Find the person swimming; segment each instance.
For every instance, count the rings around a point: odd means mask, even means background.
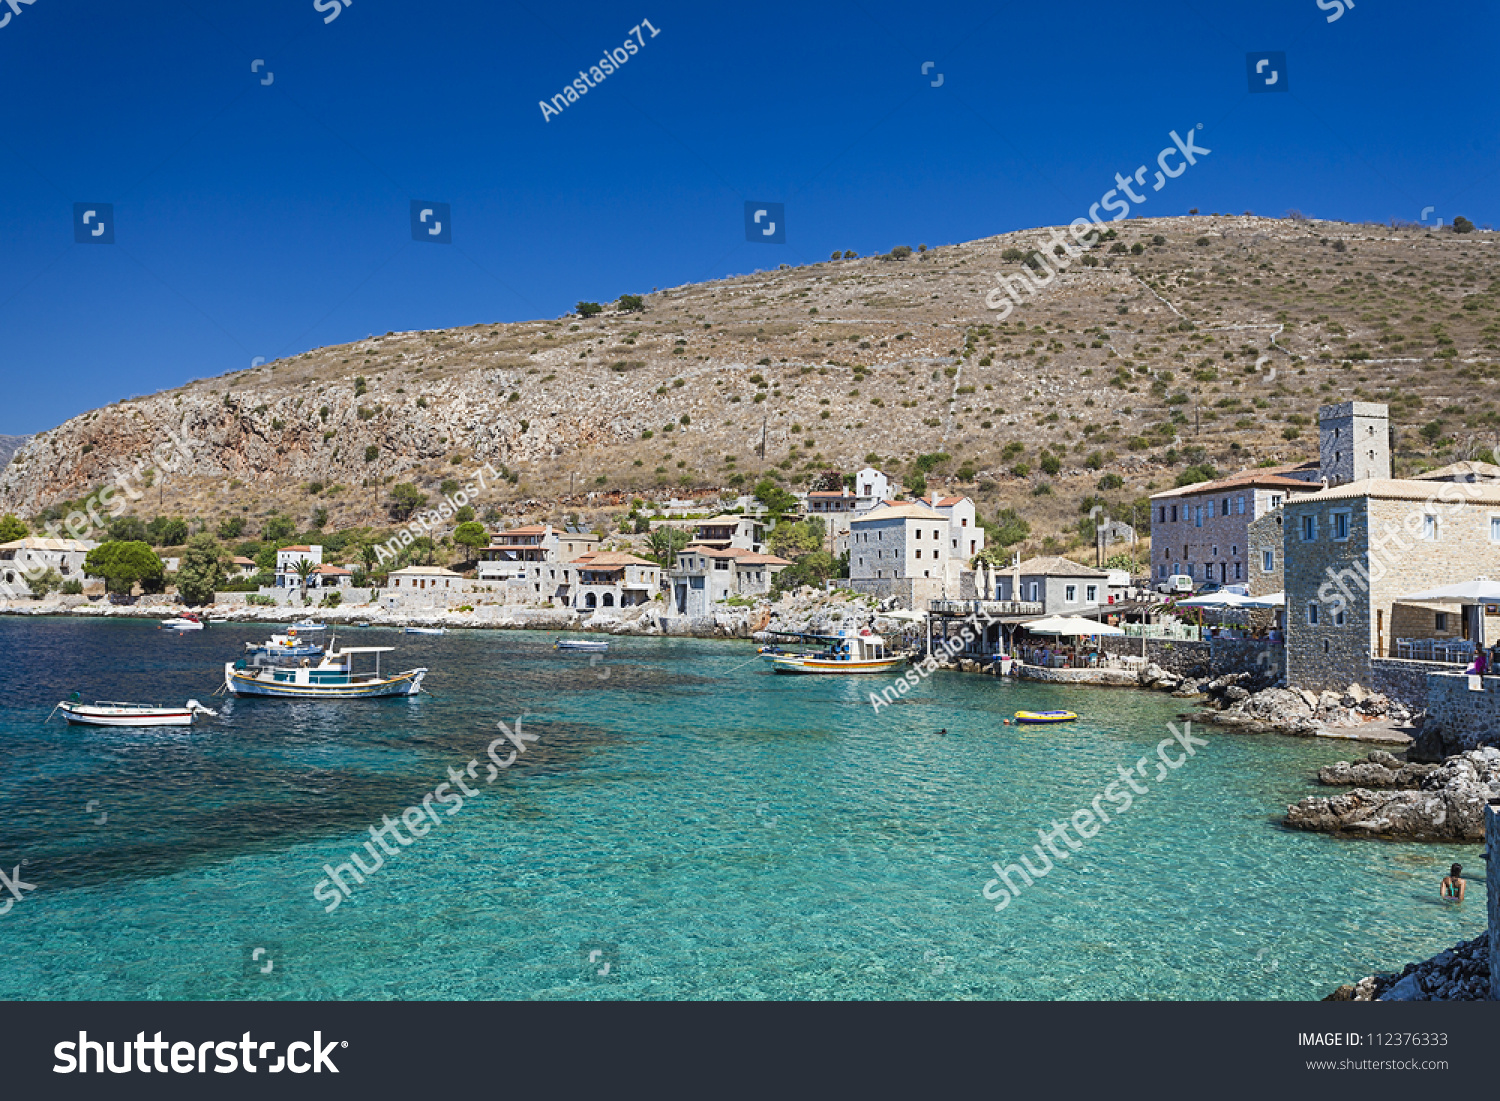
[[[1464,899],[1466,887],[1466,882],[1462,877],[1462,866],[1456,863],[1451,866],[1449,875],[1442,880],[1440,894],[1444,902],[1452,902],[1461,903]]]

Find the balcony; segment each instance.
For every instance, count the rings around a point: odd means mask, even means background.
[[[1044,614],[1044,606],[1042,602],[1021,601],[976,600],[934,600],[929,603],[929,611],[934,615],[965,616],[983,613],[989,616],[1039,616]]]

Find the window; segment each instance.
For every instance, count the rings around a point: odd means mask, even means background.
[[[1283,502],[1283,496],[1279,494],[1272,494],[1270,497],[1270,506],[1273,510],[1281,507]]]
[[[1070,604],[1076,603],[1076,597],[1077,589],[1076,585],[1067,585],[1065,588],[1065,601]]]
[[[1435,630],[1445,632],[1448,630],[1448,613],[1444,612],[1435,613]]]
[[[1346,621],[1346,611],[1342,608],[1334,613],[1333,620],[1335,626],[1344,626]]]
[[[967,518],[963,518],[961,521],[961,527],[967,527]]]
[[[1318,622],[1319,605],[1316,603],[1308,603],[1307,608],[1307,621],[1309,625],[1317,626]]]
[[[1168,575],[1167,566],[1164,564],[1159,566],[1159,570],[1158,577],[1161,579],[1165,579]]]
[[[1425,514],[1423,518],[1422,539],[1426,541],[1438,541],[1439,535],[1438,516],[1431,514]]]
[[[1263,573],[1273,573],[1275,569],[1275,554],[1274,550],[1267,549],[1262,551],[1262,569]]]
[[[1315,540],[1316,536],[1316,528],[1315,517],[1308,515],[1301,516],[1301,540],[1304,542],[1311,542]]]
[[[1226,497],[1223,501],[1222,515],[1227,516],[1231,514],[1231,505],[1230,498]]]
[[[1159,514],[1158,521],[1162,523],[1166,523],[1166,506],[1159,506]]]
[[[1090,603],[1097,603],[1098,597],[1098,589],[1097,585],[1088,585],[1085,590],[1086,596],[1086,601]]]
[[[1235,580],[1238,581],[1242,579],[1242,563],[1237,561],[1234,563],[1234,570]]]
[[[1040,600],[1040,586],[1038,582],[1032,581],[1029,586],[1030,594],[1030,600],[1034,602]]]
[[[915,557],[919,560],[922,556],[922,551],[919,547],[915,552]]]
[[[1214,545],[1212,549],[1212,553],[1211,557],[1217,558],[1219,555],[1219,549],[1218,545]]]
[[[918,540],[922,537],[922,533],[921,529],[916,529],[915,536]]]
[[[1492,542],[1500,542],[1500,516],[1492,516],[1490,519],[1490,538]]]
[[[1203,506],[1197,506],[1194,510],[1194,527],[1201,527],[1203,519]]]
[[[1242,516],[1245,512],[1245,496],[1241,496],[1236,499],[1236,513]]]
[[[1172,522],[1177,522],[1178,518],[1178,506],[1174,505],[1171,508],[1171,518]]]
[[[1349,537],[1349,531],[1350,513],[1345,510],[1331,513],[1332,537],[1333,541],[1347,541]]]

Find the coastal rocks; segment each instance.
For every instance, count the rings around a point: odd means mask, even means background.
[[[1368,976],[1357,983],[1343,985],[1325,1000],[1336,1001],[1487,1001],[1489,992],[1489,935],[1486,931],[1470,941],[1462,942],[1425,961],[1409,964],[1399,973]]]
[[[1361,787],[1333,797],[1309,797],[1287,809],[1286,826],[1316,832],[1351,834],[1397,840],[1478,842],[1484,840],[1484,808],[1489,799],[1500,795],[1500,750],[1488,748],[1455,755],[1422,777],[1416,790],[1376,791]]]
[[[1386,751],[1373,751],[1364,760],[1353,762],[1341,761],[1320,769],[1318,775],[1319,782],[1328,786],[1401,789],[1416,789],[1424,778],[1436,769],[1436,765],[1402,761]]]
[[[1381,723],[1374,730],[1409,722],[1412,715],[1403,704],[1354,684],[1342,693],[1327,691],[1316,694],[1307,690],[1271,687],[1253,691],[1253,674],[1238,673],[1216,679],[1204,687],[1211,709],[1201,714],[1203,720],[1226,726],[1246,728],[1253,731],[1274,731],[1302,736],[1311,736],[1332,730],[1357,729],[1370,723]]]

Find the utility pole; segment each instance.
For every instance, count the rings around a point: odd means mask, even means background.
[[[768,417],[763,417],[763,430],[762,441],[760,447],[760,458],[764,466],[767,435],[767,429]]]

